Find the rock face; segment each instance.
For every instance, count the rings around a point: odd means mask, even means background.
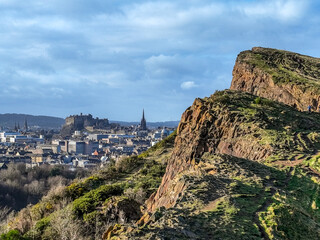
[[[138,220],[142,215],[141,216],[140,204],[135,201],[134,200],[123,197],[112,197],[109,201],[106,210],[106,214],[105,212],[106,218],[110,221],[116,221],[123,224],[124,223],[135,220]]]
[[[236,157],[244,158],[255,161],[263,161],[280,149],[285,150],[287,148],[293,151],[300,143],[296,140],[294,135],[290,132],[291,127],[308,128],[317,128],[315,121],[299,115],[299,112],[290,107],[263,99],[261,103],[257,104],[255,102],[256,97],[252,95],[233,91],[223,91],[215,94],[208,98],[195,100],[192,106],[187,109],[183,114],[179,125],[173,153],[168,163],[167,169],[162,181],[161,185],[156,193],[152,195],[147,204],[150,212],[163,206],[167,208],[174,206],[177,200],[181,195],[186,186],[184,181],[176,179],[179,174],[187,170],[196,172],[199,164],[204,153],[215,154],[224,154]],[[288,135],[286,140],[277,140],[273,138],[282,137],[277,135],[281,131],[285,131]]]
[[[313,106],[313,110],[318,110],[320,103],[320,59],[306,56],[295,53],[280,50],[256,47],[249,51],[241,52],[238,56],[233,71],[233,78],[230,89],[244,91],[259,96],[267,98],[293,106],[300,110],[306,110],[309,105]]]

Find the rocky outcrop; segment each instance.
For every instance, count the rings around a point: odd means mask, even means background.
[[[320,103],[320,59],[306,56],[295,53],[273,49],[261,48],[258,47],[248,51],[241,52],[238,56],[233,71],[233,78],[230,89],[244,91],[259,96],[267,98],[293,106],[300,110],[306,110],[310,104],[314,110],[318,110]]]
[[[108,202],[105,215],[108,220],[113,222],[115,221],[122,224],[128,222],[135,220],[137,220],[142,216],[140,208],[141,205],[134,200],[126,197],[112,197]]]
[[[147,203],[149,211],[153,211],[158,208],[163,206],[169,208],[173,206],[181,195],[186,186],[183,179],[176,180],[178,175],[185,171],[197,171],[197,165],[199,164],[204,153],[217,154],[224,154],[259,161],[264,160],[276,150],[277,144],[273,145],[263,142],[265,141],[258,142],[262,139],[260,129],[271,127],[272,123],[270,122],[266,113],[258,111],[255,116],[256,119],[249,119],[249,116],[243,113],[240,106],[236,107],[238,103],[245,102],[246,107],[250,108],[250,104],[254,102],[255,97],[251,95],[230,91],[219,92],[206,99],[196,99],[191,107],[188,108],[182,115],[175,142],[175,146],[160,187],[156,193],[151,196]],[[249,120],[251,124],[246,124]]]

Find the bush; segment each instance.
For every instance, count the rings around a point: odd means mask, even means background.
[[[137,156],[131,156],[133,157],[129,157],[121,159],[118,161],[116,163],[115,168],[116,166],[116,171],[120,173],[126,173],[130,172],[134,169],[142,164],[142,159]]]
[[[99,176],[92,176],[80,182],[74,183],[67,187],[67,196],[73,198],[71,199],[76,199],[80,197],[89,191],[98,188],[102,183],[103,185],[103,179]]]
[[[27,240],[27,238],[24,238],[18,230],[13,230],[9,231],[7,234],[3,234],[0,236],[0,240]]]
[[[262,101],[261,97],[257,97],[257,99],[256,97],[254,101],[255,103],[256,104],[261,104],[262,102]]]
[[[76,199],[73,203],[73,212],[79,217],[80,217],[84,214],[92,212],[95,208],[95,203],[93,199],[91,198],[86,197],[82,197],[78,199]]]
[[[87,214],[95,210],[96,207],[101,204],[107,199],[112,196],[119,195],[123,193],[124,189],[123,185],[117,184],[113,184],[115,185],[105,185],[101,186],[98,188],[89,192],[83,196],[77,199],[73,202],[73,211],[76,216],[81,217],[85,214]]]
[[[42,219],[36,223],[35,227],[38,231],[43,232],[46,227],[50,224],[50,219],[47,217],[48,218],[44,218]]]
[[[98,211],[93,211],[93,212],[86,214],[84,214],[83,218],[85,222],[89,224],[94,225],[97,220],[98,218],[99,220],[100,215]]]

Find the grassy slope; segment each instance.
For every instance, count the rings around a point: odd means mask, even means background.
[[[130,198],[137,193],[142,193],[140,200],[145,200],[158,188],[165,170],[167,159],[171,153],[175,136],[175,132],[167,138],[137,157],[130,157],[116,163],[112,164],[90,177],[85,179],[76,181],[66,188],[61,189],[54,192],[45,197],[37,204],[27,208],[20,212],[18,216],[9,224],[11,229],[18,229],[26,239],[57,239],[62,237],[57,229],[53,227],[54,221],[60,217],[65,218],[71,218],[71,221],[77,222],[79,233],[84,239],[93,239],[97,235],[101,236],[101,231],[103,232],[107,226],[108,221],[116,224],[118,219],[110,219],[106,214],[109,207],[119,207],[119,205],[134,205],[136,209],[130,209],[135,211],[140,208],[140,204],[134,199]],[[129,188],[131,195],[125,194]],[[67,216],[70,212],[72,216]],[[6,238],[2,236],[1,240]],[[99,226],[96,225],[99,221]]]
[[[238,60],[241,62],[247,63],[260,69],[272,75],[274,82],[278,84],[291,82],[295,84],[300,85],[306,89],[310,89],[320,92],[319,88],[320,82],[320,59],[282,50],[263,48],[255,48],[255,51],[245,51],[239,54]]]

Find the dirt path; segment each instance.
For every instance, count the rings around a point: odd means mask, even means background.
[[[267,198],[265,202],[261,205],[253,215],[254,221],[257,225],[260,232],[261,236],[264,240],[270,240],[270,239],[267,233],[266,233],[264,228],[261,224],[259,218],[259,213],[261,212],[265,212],[273,201],[272,202],[272,197],[275,193],[277,191],[273,188],[271,188],[271,197]]]
[[[272,162],[272,165],[277,166],[285,166],[292,167],[296,166],[300,164],[304,161],[304,157],[303,159],[296,160],[292,160],[291,162],[291,160],[283,161],[279,160],[279,161]]]

